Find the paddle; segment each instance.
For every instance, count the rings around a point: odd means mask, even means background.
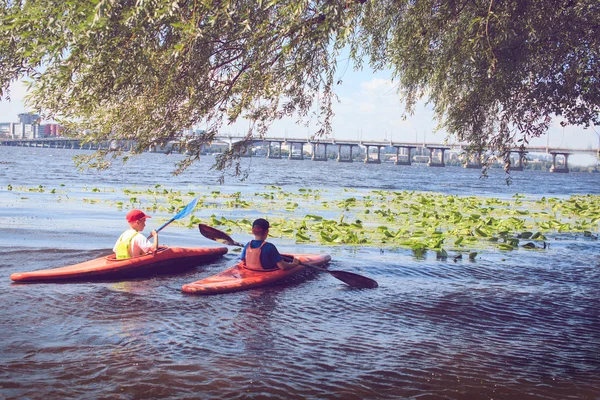
[[[340,280],[353,287],[360,288],[374,288],[378,287],[378,283],[374,280],[357,274],[344,271],[329,270],[325,268],[305,263],[300,263],[300,265],[320,271],[328,273]],[[205,237],[223,244],[236,246],[240,247],[244,247],[244,245],[235,241],[225,233],[212,227],[203,224],[199,224],[200,233]],[[291,262],[294,258],[287,256],[282,256],[286,262]]]
[[[172,218],[157,229],[156,230],[157,233],[174,221],[185,217],[192,213],[192,212],[195,208],[198,201],[198,198],[196,198],[191,202],[184,208]],[[151,234],[148,238],[149,239],[151,238]]]

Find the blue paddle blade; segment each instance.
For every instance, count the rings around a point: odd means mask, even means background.
[[[177,214],[173,217],[173,220],[175,220],[186,217],[187,216],[192,213],[196,206],[198,201],[198,198],[196,198],[191,202],[183,209]]]
[[[174,221],[185,217],[192,213],[196,206],[199,199],[197,198],[196,198],[191,202],[183,209],[172,218],[164,224],[157,229],[156,228],[156,232],[160,231],[172,222]]]

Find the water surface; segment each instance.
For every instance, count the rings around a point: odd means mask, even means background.
[[[301,245],[278,239],[273,240],[283,252],[332,254],[331,268],[364,274],[378,280],[380,288],[373,290],[353,290],[328,274],[308,274],[279,286],[207,297],[182,294],[180,286],[221,271],[239,258],[234,249],[219,261],[173,275],[158,275],[136,279],[71,283],[11,284],[10,273],[70,265],[107,254],[122,230],[124,213],[105,202],[84,202],[82,198],[124,200],[123,188],[148,188],[158,184],[177,190],[252,194],[271,184],[290,190],[319,187],[334,196],[345,187],[364,193],[372,189],[431,191],[461,195],[479,195],[508,198],[519,192],[529,197],[567,197],[573,194],[600,194],[599,175],[582,173],[554,174],[537,171],[514,172],[513,185],[507,188],[502,170],[492,170],[488,179],[480,179],[479,171],[448,167],[405,166],[257,159],[245,160],[250,178],[242,182],[230,177],[222,187],[216,184],[218,173],[209,169],[213,160],[207,157],[177,178],[170,174],[179,156],[145,154],[128,164],[103,172],[77,173],[70,158],[78,151],[0,147],[0,287],[2,343],[0,350],[0,398],[214,398],[323,398],[342,399],[453,398],[507,398],[596,399],[600,397],[600,251],[599,241],[574,234],[552,234],[547,251],[482,252],[475,261],[436,261],[434,253],[417,260],[409,250]],[[161,243],[177,246],[215,246],[193,229],[172,225],[161,233]],[[60,188],[63,183],[69,192],[60,196],[18,189],[35,187]],[[151,229],[170,217],[161,211],[148,224]],[[257,211],[240,209],[238,217],[254,216]],[[250,236],[236,232],[235,239],[244,242]]]

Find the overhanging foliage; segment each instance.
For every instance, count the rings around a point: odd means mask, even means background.
[[[315,136],[330,133],[338,51],[347,47],[358,68],[366,62],[375,70],[390,68],[399,83],[399,93],[410,109],[424,96],[433,104],[441,128],[477,149],[493,150],[508,163],[507,150],[545,132],[553,115],[561,116],[565,123],[584,126],[600,123],[599,3],[595,0],[571,1],[438,1],[351,0],[317,1],[134,0],[2,1],[0,8],[0,97],[7,97],[9,82],[28,76],[33,81],[29,104],[48,118],[57,119],[79,134],[85,129],[89,141],[136,139],[135,153],[176,138],[179,132],[201,122],[208,130],[202,139],[186,143],[187,157],[177,168],[182,170],[199,157],[202,145],[211,141],[224,125],[243,117],[250,121],[247,139],[263,136],[273,121],[284,118],[306,118],[314,108],[319,123]],[[216,161],[218,170],[231,166],[244,147],[243,143]],[[81,160],[100,169],[107,165],[106,151]],[[108,151],[114,156],[123,155],[118,151]]]

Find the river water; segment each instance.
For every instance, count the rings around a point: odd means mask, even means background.
[[[359,273],[376,279],[381,287],[371,290],[352,289],[327,274],[307,275],[279,286],[214,296],[183,295],[180,286],[218,272],[235,263],[239,253],[231,251],[219,261],[173,275],[160,275],[127,280],[68,283],[12,284],[9,277],[11,273],[69,265],[107,254],[124,227],[124,210],[115,208],[110,201],[127,200],[123,188],[151,188],[158,184],[172,190],[252,194],[270,184],[290,190],[319,187],[335,193],[345,188],[423,191],[508,198],[518,193],[531,197],[600,194],[600,175],[585,173],[554,174],[538,171],[515,172],[512,186],[506,186],[502,170],[491,170],[488,179],[480,179],[478,171],[452,167],[403,166],[258,159],[244,159],[249,175],[244,182],[228,176],[224,185],[217,185],[218,173],[209,169],[214,159],[206,157],[179,177],[170,175],[178,155],[148,154],[104,172],[77,172],[71,158],[79,152],[71,150],[0,147],[0,328],[0,398],[103,398],[126,399],[157,398],[247,399],[262,398],[357,399],[440,398],[478,399],[499,398],[600,399],[600,241],[573,234],[551,234],[547,251],[482,252],[474,262],[438,261],[435,254],[416,259],[410,250],[361,247],[298,245],[288,240],[272,240],[284,252],[332,254],[330,268]],[[161,243],[176,246],[215,246],[192,228],[171,225],[161,233]],[[171,215],[158,211],[147,227],[154,228]],[[237,216],[252,219],[258,211],[240,209]],[[238,241],[249,240],[247,233],[235,232]],[[61,194],[49,194],[50,188],[69,190]],[[45,191],[34,191],[41,184]]]

